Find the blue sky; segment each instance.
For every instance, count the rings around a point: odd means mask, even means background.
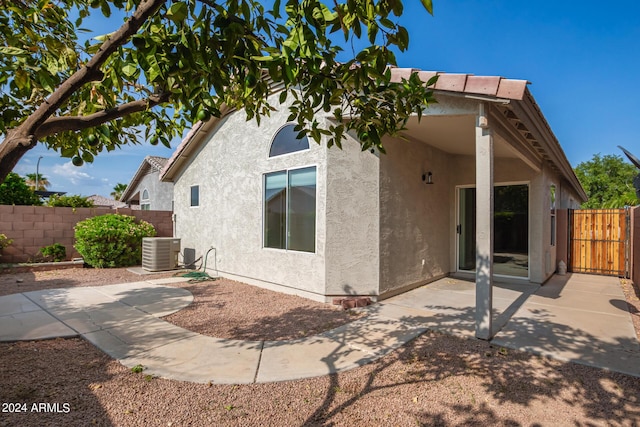
[[[640,157],[640,6],[640,2],[620,1],[604,3],[593,1],[526,1],[434,0],[434,17],[427,14],[416,0],[405,0],[405,13],[399,22],[408,28],[411,39],[409,51],[397,55],[399,66],[439,71],[499,76],[529,80],[529,88],[542,110],[572,165],[589,160],[595,153],[623,155],[616,145],[621,145]],[[14,170],[20,174],[35,173],[38,157],[42,156],[39,170],[52,184],[50,189],[88,196],[94,194],[108,196],[116,183],[128,183],[146,155],[170,157],[173,150],[141,141],[141,145],[127,146],[113,152],[99,155],[94,162],[77,168],[57,153],[40,146],[26,154]],[[106,20],[102,18],[91,23],[97,34],[113,31],[119,23],[119,19]]]

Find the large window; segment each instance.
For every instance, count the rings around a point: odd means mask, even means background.
[[[269,173],[264,176],[264,247],[309,252],[315,252],[316,194],[316,166],[299,169]]]
[[[305,135],[303,138],[298,139],[298,132],[294,130],[295,125],[289,124],[281,128],[274,137],[270,148],[269,157],[273,157],[304,150],[309,149],[309,144],[308,139]]]

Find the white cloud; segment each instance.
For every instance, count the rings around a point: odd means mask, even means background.
[[[52,171],[53,174],[58,176],[69,181],[74,185],[80,186],[85,186],[100,185],[100,183],[93,177],[87,173],[83,172],[81,168],[74,166],[71,162],[67,162],[62,164],[57,164],[53,166]]]

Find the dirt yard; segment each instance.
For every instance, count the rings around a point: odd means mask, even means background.
[[[87,425],[114,426],[303,426],[431,426],[494,425],[585,426],[598,425],[631,426],[640,425],[640,379],[494,347],[480,340],[468,340],[435,333],[426,333],[401,349],[371,364],[340,374],[304,380],[267,384],[239,385],[193,384],[156,378],[132,372],[81,339],[68,339],[0,344],[0,426]],[[287,339],[314,334],[351,320],[352,314],[333,307],[227,280],[180,285],[194,293],[195,303],[165,320],[204,334],[238,339]],[[74,269],[56,271],[0,275],[0,295],[46,288],[99,285],[140,281],[141,277],[122,269]],[[167,273],[153,277],[171,276]]]

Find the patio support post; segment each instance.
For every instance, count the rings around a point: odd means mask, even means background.
[[[492,132],[489,127],[487,106],[480,104],[476,128],[476,277],[476,301],[475,332],[477,338],[488,340],[492,338],[492,296],[493,277],[494,217],[494,156]]]

